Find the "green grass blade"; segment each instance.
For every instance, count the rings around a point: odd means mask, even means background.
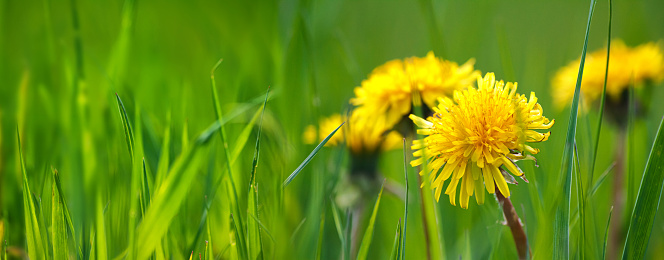
[[[606,259],[606,254],[608,241],[609,233],[610,226],[613,209],[613,207],[611,207],[608,218],[607,223],[605,230],[605,234],[603,247],[602,254],[602,259]]]
[[[133,146],[134,138],[132,128],[129,120],[127,114],[125,107],[118,94],[116,93],[115,93],[119,111],[121,118],[125,134],[125,138],[127,145],[130,157],[133,161],[133,157],[134,153],[133,154],[134,144]]]
[[[308,156],[286,180],[284,181],[283,186],[286,187],[303,169],[313,158],[318,152],[328,141],[345,123],[344,121],[341,125],[340,125],[318,144],[318,145]]]
[[[369,247],[373,238],[373,234],[375,225],[376,218],[378,211],[383,190],[385,184],[385,180],[384,180],[377,198],[375,204],[372,214],[370,218],[368,226],[363,237],[362,242],[359,249],[358,254],[356,259],[363,260],[367,259]]]
[[[51,219],[52,247],[53,255],[54,259],[67,259],[69,254],[68,252],[67,235],[67,225],[65,219],[64,208],[62,199],[60,194],[56,186],[55,176],[57,175],[57,171],[54,169],[52,169],[52,190]]]
[[[576,132],[580,89],[582,80],[583,70],[587,48],[590,26],[596,2],[597,1],[591,0],[584,42],[581,57],[579,69],[569,120],[566,140],[561,167],[562,185],[563,183],[562,196],[559,201],[555,212],[554,225],[553,259],[569,259],[569,225],[571,201],[571,189],[573,165],[573,154],[574,144],[576,137]]]
[[[602,173],[595,183],[595,184],[590,191],[587,197],[593,197],[599,188],[603,183],[608,175],[612,171],[616,164],[617,163],[614,163]]]
[[[231,160],[229,152],[227,148],[228,146],[225,129],[222,123],[224,117],[219,100],[214,73],[224,59],[220,59],[213,67],[210,74],[212,95],[216,118],[220,126],[218,129],[222,143],[223,151],[226,161],[226,165],[229,178],[231,197],[229,195],[232,212],[231,216],[236,226],[237,246],[240,259],[248,259],[248,249],[246,243],[244,226],[242,215],[242,211],[239,204],[238,193],[232,171]]]
[[[592,182],[593,178],[596,160],[598,152],[599,142],[601,131],[602,126],[605,103],[606,97],[606,90],[608,78],[609,62],[610,53],[611,37],[612,13],[612,0],[609,0],[609,14],[608,23],[607,46],[607,52],[606,61],[605,74],[602,93],[600,97],[600,101],[599,116],[596,129],[596,133],[595,137],[594,148],[591,162],[590,163],[591,170],[589,172],[590,175],[588,185]]]
[[[265,96],[264,104],[261,113],[261,118],[257,134],[254,153],[251,170],[249,194],[248,195],[248,215],[254,215],[258,221],[260,217],[258,209],[258,193],[256,175],[260,152],[260,139],[262,131],[264,113],[266,108],[269,94],[269,86]],[[248,250],[250,259],[264,258],[263,246],[261,235],[261,228],[257,221],[250,221],[247,219]]]
[[[353,215],[351,210],[348,210],[346,214],[346,222],[344,238],[344,249],[343,247],[344,253],[344,260],[349,260],[351,255],[352,239],[352,237]]]
[[[24,215],[28,253],[30,259],[37,259],[46,255],[46,253],[43,247],[44,246],[36,214],[36,209],[31,194],[28,182],[26,170],[22,152],[19,131],[17,126],[17,131],[18,149],[20,161],[22,176],[23,197]]]
[[[170,150],[171,128],[171,113],[172,112],[168,111],[167,119],[167,123],[164,132],[164,140],[162,144],[162,148],[160,154],[157,170],[157,173],[154,184],[154,188],[156,189],[160,186],[162,181],[165,177],[168,172],[170,161],[169,157],[170,155]]]
[[[339,237],[341,243],[344,244],[344,238],[342,225],[340,216],[335,203],[333,199],[330,199],[331,203],[331,210],[333,214],[333,218],[338,237]]]
[[[406,235],[408,211],[409,193],[408,170],[407,150],[406,144],[406,140],[407,139],[403,138],[403,149],[404,165],[405,187],[406,188],[404,206],[405,204],[404,217],[403,231],[400,236],[402,241],[400,241],[401,246],[401,250],[399,250],[399,259],[405,259],[405,249]]]
[[[106,235],[106,231],[103,206],[104,204],[102,200],[102,195],[101,191],[98,191],[97,195],[95,215],[96,215],[96,240],[95,238],[96,244],[96,252],[97,260],[108,260],[108,248]],[[66,259],[64,258],[55,258],[58,259]]]
[[[395,234],[395,238],[393,244],[391,252],[390,257],[389,259],[394,260],[392,259],[396,260],[400,259],[401,254],[402,255],[400,251],[401,247],[402,240],[401,231],[401,220],[399,220]]]
[[[321,258],[323,241],[324,239],[324,235],[325,217],[325,213],[324,211],[321,215],[321,219],[319,227],[319,231],[317,247],[316,252],[316,260],[320,260]]]
[[[59,176],[57,170],[54,170],[54,179],[58,194],[60,196],[60,200],[62,201],[64,217],[68,228],[69,233],[71,237],[75,237],[75,231],[70,212],[67,206],[67,203],[64,195],[63,194],[62,187]],[[83,255],[81,249],[78,245],[78,243],[74,243],[78,255],[78,259],[83,259]]]
[[[575,175],[577,183],[577,197],[578,215],[580,223],[580,232],[579,236],[578,247],[580,259],[586,259],[585,251],[586,247],[585,245],[586,241],[585,211],[585,205],[583,185],[581,174],[578,149],[575,141],[574,146],[574,159]]]
[[[623,252],[623,259],[642,259],[645,255],[646,248],[652,231],[653,225],[658,208],[664,184],[664,117],[660,123],[658,132],[649,157],[637,197],[635,206],[632,214]]]
[[[145,209],[147,209],[150,203],[151,198],[149,184],[148,175],[146,167],[145,159],[143,157],[142,160],[142,167],[141,190],[142,202],[143,214],[145,214]]]
[[[202,160],[203,147],[208,143],[212,136],[220,127],[217,121],[201,134],[189,149],[183,151],[179,158],[175,161],[172,167],[160,188],[155,192],[153,201],[148,208],[144,217],[137,229],[138,259],[145,259],[150,256],[166,233],[181,204],[187,197],[187,192],[192,184]]]

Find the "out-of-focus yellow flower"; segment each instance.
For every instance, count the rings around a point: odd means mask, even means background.
[[[360,87],[355,87],[355,97],[350,100],[351,104],[357,106],[353,112],[352,121],[362,129],[366,129],[371,125],[383,127],[388,129],[393,127],[407,115],[411,112],[413,93],[417,91],[426,105],[430,107],[434,107],[437,97],[451,95],[454,90],[461,89],[471,85],[475,79],[479,75],[479,71],[474,70],[474,60],[472,59],[460,66],[456,63],[435,57],[434,52],[429,52],[426,57],[413,57],[402,60],[392,60],[378,67],[370,74],[369,78],[363,81]]]
[[[350,121],[337,131],[333,137],[327,142],[325,146],[335,146],[345,140],[347,145],[353,154],[366,154],[389,150],[401,147],[402,137],[396,131],[392,131],[379,126],[364,128],[351,119]],[[304,142],[308,144],[314,144],[320,142],[343,122],[344,118],[340,114],[335,114],[320,120],[320,127],[318,130],[318,141],[316,138],[316,127],[309,124],[304,133]]]
[[[340,125],[341,125],[343,121],[340,114],[334,114],[329,117],[321,119],[319,123],[318,134],[316,126],[312,125],[307,126],[303,135],[304,143],[309,144],[319,143],[325,138]],[[328,141],[324,146],[335,146],[340,143],[343,139],[343,126]]]
[[[508,171],[517,176],[522,176],[523,172],[516,166],[515,161],[535,158],[524,153],[537,154],[539,150],[528,145],[531,142],[541,142],[548,139],[550,132],[540,133],[533,130],[540,129],[549,129],[555,123],[543,116],[543,110],[532,91],[529,98],[516,93],[517,83],[496,82],[494,73],[487,73],[485,77],[477,76],[478,87],[455,91],[452,99],[446,97],[439,99],[440,104],[434,108],[435,114],[426,120],[411,114],[410,119],[419,127],[418,133],[427,136],[421,140],[414,140],[412,148],[416,159],[411,162],[412,167],[426,164],[425,170],[420,171],[420,175],[428,174],[438,201],[445,181],[451,178],[445,193],[449,195],[451,204],[455,205],[457,189],[460,181],[460,207],[468,208],[469,197],[475,193],[478,204],[483,204],[485,195],[483,186],[490,193],[494,193],[496,187],[506,198],[511,195],[504,176],[510,177]]]
[[[634,48],[629,48],[621,40],[614,40],[611,44],[608,76],[606,93],[608,97],[615,101],[619,99],[624,90],[630,86],[633,77],[635,87],[640,88],[644,82],[652,81],[657,82],[664,79],[664,55],[660,46],[653,42],[643,44]],[[606,67],[606,48],[587,54],[585,62],[581,90],[583,104],[585,108],[600,97],[603,89]],[[574,93],[580,61],[578,59],[559,69],[552,81],[552,93],[557,107],[561,109],[568,105],[572,100]]]

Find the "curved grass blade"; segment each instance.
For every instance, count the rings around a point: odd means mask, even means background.
[[[394,260],[392,259],[396,260],[400,259],[401,253],[400,251],[401,247],[402,240],[401,231],[401,218],[398,222],[397,228],[394,241],[393,244],[391,253],[389,259]]]
[[[134,138],[132,128],[129,120],[127,114],[125,107],[118,94],[116,93],[115,93],[119,111],[121,116],[122,124],[123,122],[123,127],[125,134],[125,139],[127,144],[130,157],[133,161],[134,154],[133,150],[134,146],[133,147]]]
[[[196,171],[199,167],[203,158],[202,154],[203,147],[208,143],[212,136],[220,127],[219,123],[215,122],[199,136],[190,148],[182,152],[181,156],[176,160],[160,188],[155,192],[153,201],[147,209],[144,217],[137,229],[138,259],[145,259],[151,256],[157,245],[165,235],[173,219],[177,213],[181,204],[187,196],[187,192],[197,175]]]
[[[283,185],[284,187],[288,185],[303,169],[313,158],[318,152],[329,140],[345,123],[345,122],[342,123],[324,139],[319,143],[319,144],[309,155],[297,168],[284,182]]]
[[[55,176],[57,175],[57,171],[52,168],[52,177],[53,179],[51,187],[52,187],[51,221],[52,245],[52,250],[54,259],[67,259],[69,254],[67,248],[68,250],[67,241],[67,234],[63,202],[60,194],[56,186]]]
[[[364,260],[367,258],[369,246],[370,246],[373,236],[373,231],[375,226],[375,222],[383,190],[385,184],[385,180],[384,180],[377,198],[375,204],[369,223],[362,240],[357,257],[356,259],[360,260]]]
[[[40,256],[45,256],[46,254],[36,214],[36,209],[31,194],[32,194],[29,187],[25,165],[22,153],[22,149],[20,139],[20,134],[17,125],[16,134],[17,132],[18,147],[22,176],[23,196],[24,216],[26,232],[26,237],[28,249],[28,254],[31,259],[39,259]]]
[[[562,196],[555,211],[554,226],[553,259],[569,259],[569,225],[571,201],[571,185],[572,181],[574,145],[576,136],[577,121],[580,90],[582,79],[588,40],[590,26],[596,3],[596,0],[591,0],[584,42],[581,57],[579,69],[569,120],[567,134],[561,167],[562,184],[563,184]]]
[[[609,214],[605,231],[604,243],[603,246],[602,255],[602,259],[606,259],[607,244],[608,244],[609,231],[611,220],[613,209],[613,207],[611,207]]]
[[[664,117],[660,123],[658,132],[649,157],[639,190],[636,201],[626,239],[623,254],[623,259],[642,259],[645,255],[646,248],[651,234],[655,218],[661,198],[662,190],[664,183]]]
[[[226,161],[227,170],[231,189],[230,200],[233,221],[236,226],[236,235],[238,238],[236,242],[239,256],[242,259],[248,259],[248,250],[245,237],[246,236],[244,226],[242,215],[242,211],[240,208],[237,190],[232,171],[231,160],[229,152],[227,149],[228,146],[225,129],[221,123],[224,117],[218,97],[218,95],[214,73],[217,69],[223,60],[222,58],[212,67],[210,74],[212,95],[216,118],[220,127],[216,130],[219,132]]]
[[[64,195],[62,189],[61,184],[57,170],[54,170],[54,179],[58,194],[59,195],[63,205],[63,211],[65,220],[68,227],[68,230],[71,237],[75,237],[75,231],[71,217],[69,209],[67,207],[67,203]],[[74,243],[78,255],[78,259],[83,259],[83,255],[80,247],[78,243]]]

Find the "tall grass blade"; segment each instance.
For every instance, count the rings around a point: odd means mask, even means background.
[[[324,139],[318,144],[318,145],[308,156],[284,182],[282,186],[286,187],[303,169],[313,158],[318,152],[329,140],[345,123],[345,122],[342,123]]]
[[[160,186],[162,181],[165,177],[168,172],[170,161],[169,157],[170,155],[170,150],[171,128],[171,113],[169,109],[167,117],[167,123],[164,132],[164,140],[162,144],[162,148],[160,153],[156,176],[153,188],[157,189]]]
[[[638,193],[634,209],[632,214],[623,252],[623,259],[642,259],[645,255],[646,248],[651,234],[655,218],[661,198],[662,190],[664,183],[664,117],[660,123],[659,129],[648,160]]]
[[[579,99],[580,91],[587,48],[590,25],[596,2],[595,0],[591,0],[583,48],[582,51],[578,75],[571,110],[563,156],[561,167],[562,184],[563,184],[562,194],[555,211],[554,224],[553,259],[569,259],[569,225],[571,201],[571,186],[572,180],[574,144],[575,143],[578,111]]]
[[[62,203],[63,207],[64,218],[68,228],[69,234],[72,238],[75,238],[75,231],[70,212],[67,206],[66,198],[63,194],[62,187],[57,170],[54,170],[54,180],[58,195]],[[74,243],[78,255],[78,259],[83,259],[83,255],[80,247],[78,243]]]
[[[242,211],[239,204],[238,193],[233,175],[230,155],[228,150],[228,146],[225,129],[222,123],[224,117],[219,100],[214,74],[217,69],[223,60],[222,58],[212,67],[210,74],[212,95],[218,127],[217,131],[219,132],[222,143],[223,151],[225,157],[230,186],[230,200],[233,222],[236,227],[237,245],[238,253],[241,259],[245,259],[248,258],[248,250],[245,237],[246,236],[244,226],[242,215]]]
[[[125,107],[118,94],[116,93],[115,93],[119,111],[121,118],[125,135],[125,141],[126,141],[130,157],[133,161],[133,155],[134,155],[133,151],[134,145],[133,147],[134,138],[132,128],[129,120],[127,114]]]
[[[400,251],[402,247],[401,246],[402,241],[403,243],[401,229],[401,219],[399,219],[396,232],[395,233],[395,237],[392,248],[390,256],[390,258],[388,259],[395,260],[401,259],[400,256],[402,255]]]
[[[592,159],[590,165],[591,169],[589,172],[590,175],[588,185],[592,182],[594,173],[596,159],[598,154],[599,140],[601,132],[605,104],[606,96],[606,90],[608,78],[611,38],[612,12],[612,0],[609,0],[609,12],[608,25],[607,44],[607,48],[605,74],[602,92],[600,99],[599,117],[597,123],[593,154]]]
[[[25,165],[23,157],[19,131],[17,126],[16,134],[17,132],[18,148],[22,177],[23,196],[24,216],[26,232],[26,237],[28,249],[28,254],[31,259],[38,259],[46,255],[46,251],[44,250],[44,246],[36,214],[36,209],[31,194],[32,194],[29,187]]]
[[[353,222],[352,224],[353,215],[351,210],[347,210],[346,215],[346,222],[344,234],[344,246],[343,250],[344,254],[344,260],[348,260],[351,258],[352,236],[352,230]]]
[[[364,260],[367,258],[369,247],[372,241],[376,218],[378,211],[383,190],[385,184],[385,180],[384,180],[377,198],[375,204],[372,214],[370,218],[368,226],[366,230],[359,249],[358,254],[356,259],[360,260]]]
[[[321,215],[321,219],[319,227],[319,231],[317,247],[316,254],[316,260],[320,260],[321,258],[323,241],[324,239],[325,216],[325,212],[324,211]]]
[[[248,195],[248,215],[254,216],[258,220],[260,217],[258,207],[258,192],[256,175],[260,152],[260,141],[262,130],[264,113],[266,108],[269,94],[269,86],[265,96],[264,104],[261,113],[261,118],[257,134],[254,153],[251,170],[249,194]],[[263,244],[261,234],[261,228],[258,224],[258,221],[250,221],[248,216],[247,223],[248,246],[249,256],[251,259],[264,258]]]
[[[402,241],[400,243],[402,248],[399,252],[399,259],[405,259],[405,250],[406,234],[408,214],[409,192],[408,170],[408,166],[406,140],[404,137],[402,141],[403,143],[403,147],[404,167],[405,185],[406,191],[405,189],[404,214],[403,231],[400,236]]]
[[[212,136],[221,127],[216,121],[202,133],[199,136],[189,149],[185,150],[174,163],[172,167],[160,188],[155,192],[153,201],[148,208],[143,219],[137,229],[138,258],[139,259],[145,259],[149,257],[168,230],[171,223],[178,211],[181,204],[187,197],[187,192],[192,184],[202,160],[203,147],[208,144]]]
[[[63,202],[60,194],[56,186],[55,176],[57,175],[57,171],[52,168],[52,176],[53,180],[51,185],[52,189],[51,217],[52,249],[54,259],[66,259],[69,257],[67,239],[67,226],[65,218]]]
[[[608,244],[609,231],[611,220],[613,209],[613,207],[611,207],[609,214],[605,231],[604,243],[603,246],[602,255],[602,259],[606,259],[607,246]]]
[[[96,231],[96,254],[97,260],[104,260],[108,259],[108,248],[106,236],[106,231],[103,206],[104,204],[102,200],[102,195],[101,191],[97,191],[96,210],[95,208],[96,221],[95,219],[96,225],[95,227]],[[64,258],[56,258],[59,259],[66,259]]]

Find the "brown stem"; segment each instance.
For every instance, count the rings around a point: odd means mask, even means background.
[[[624,176],[625,162],[624,158],[625,156],[625,138],[626,134],[624,130],[619,130],[616,142],[615,159],[613,190],[613,196],[612,200],[614,216],[611,220],[610,227],[610,245],[607,249],[611,251],[608,254],[608,259],[613,260],[619,258],[623,235],[622,225],[621,224],[623,220],[623,210],[625,202]]]
[[[510,228],[516,247],[519,259],[528,259],[532,254],[528,244],[527,238],[522,226],[521,221],[518,216],[516,211],[510,199],[503,196],[497,188],[495,194],[500,204],[504,214],[507,224]]]
[[[425,240],[426,251],[428,260],[431,260],[430,237],[430,235],[428,231],[428,225],[426,212],[425,205],[423,190],[421,187],[420,189],[418,189],[420,193],[421,211],[422,220],[423,224],[423,228]],[[417,175],[418,179],[418,183],[422,183],[421,177],[418,173]],[[419,168],[418,166],[418,170],[419,172]]]

